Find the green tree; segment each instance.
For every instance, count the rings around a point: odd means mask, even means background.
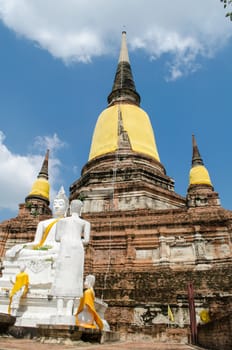
[[[223,1],[224,7],[226,9],[230,6],[232,5],[232,0],[220,0],[222,3]],[[227,12],[226,15],[226,17],[229,17],[232,22],[232,12]]]

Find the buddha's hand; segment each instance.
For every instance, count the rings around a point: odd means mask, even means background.
[[[84,246],[88,245],[89,241],[85,239],[82,239],[82,242]]]

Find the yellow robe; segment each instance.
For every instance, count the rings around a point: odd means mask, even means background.
[[[22,297],[23,297],[27,294],[29,286],[29,277],[27,273],[25,272],[21,272],[16,275],[16,279],[12,289],[11,288],[10,297],[10,302],[8,308],[8,313],[10,313],[11,309],[11,305],[13,296],[23,287],[24,287],[24,291]]]
[[[55,224],[61,219],[59,218],[57,219],[56,219],[49,224],[46,228],[41,239],[39,243],[33,246],[34,251],[35,250],[39,250],[43,245],[46,240],[51,229],[54,225]]]
[[[87,306],[88,310],[93,316],[93,318],[99,329],[102,330],[103,328],[103,323],[100,317],[96,311],[95,309],[94,302],[94,292],[92,288],[90,288],[86,290],[85,291],[82,298],[81,297],[80,302],[76,315],[76,325],[79,326],[86,328],[97,328],[95,324],[93,323],[94,324],[83,323],[78,320],[78,314],[82,312],[84,308],[84,306]]]

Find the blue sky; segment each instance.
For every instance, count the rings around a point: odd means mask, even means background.
[[[51,200],[62,184],[68,195],[70,186],[80,175],[81,168],[87,163],[93,130],[98,116],[107,105],[107,97],[111,90],[118,60],[122,30],[126,28],[130,59],[136,87],[142,99],[141,106],[149,115],[152,123],[161,160],[169,176],[174,179],[176,193],[186,196],[192,152],[191,135],[195,134],[199,148],[215,189],[219,194],[224,208],[232,209],[231,188],[232,165],[231,160],[232,145],[231,126],[232,24],[224,16],[223,7],[219,0],[196,0],[187,4],[185,0],[175,0],[167,8],[163,1],[145,0],[128,2],[99,0],[93,2],[73,0],[60,0],[58,6],[55,0],[46,1],[26,0],[0,0],[0,161],[1,165],[0,184],[0,221],[16,216],[18,204],[24,201],[39,171],[47,146],[51,151],[50,168]]]

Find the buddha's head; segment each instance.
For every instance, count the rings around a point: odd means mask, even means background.
[[[20,272],[24,272],[26,269],[26,265],[23,263],[22,262],[19,266],[19,268]]]
[[[77,200],[72,200],[70,206],[70,214],[75,213],[77,213],[79,215],[81,214],[81,210],[83,206],[83,205],[82,201],[75,199]]]
[[[95,283],[95,276],[93,275],[87,275],[84,282],[84,287],[87,288],[93,288],[93,287]]]
[[[53,216],[56,217],[65,217],[68,209],[69,202],[64,190],[63,186],[62,185],[57,195],[54,200],[53,205]]]

